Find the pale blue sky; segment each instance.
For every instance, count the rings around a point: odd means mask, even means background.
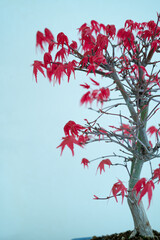
[[[0,0],[0,28],[1,34],[0,43],[0,70],[1,74],[0,83],[0,194],[0,240],[69,240],[75,237],[107,234],[133,229],[132,221],[126,201],[121,206],[121,199],[118,204],[113,199],[108,202],[92,201],[93,195],[108,196],[113,183],[119,178],[127,182],[127,174],[120,169],[109,170],[101,176],[95,175],[97,164],[93,165],[89,170],[84,170],[80,164],[82,157],[93,158],[112,153],[115,148],[104,145],[93,145],[87,146],[86,150],[76,149],[74,159],[66,148],[61,158],[59,149],[55,149],[63,135],[63,127],[67,121],[74,120],[78,123],[82,123],[84,118],[94,119],[95,114],[84,107],[79,107],[79,100],[84,92],[78,85],[86,80],[86,75],[78,74],[76,80],[72,79],[68,85],[65,80],[62,85],[53,87],[48,81],[39,75],[37,85],[33,78],[31,65],[35,59],[41,60],[42,56],[35,48],[35,38],[37,30],[43,31],[45,27],[49,28],[55,36],[62,31],[69,36],[70,40],[77,40],[77,29],[85,22],[89,23],[93,19],[106,24],[114,24],[118,27],[122,27],[126,19],[132,19],[136,21],[143,21],[156,20],[156,12],[160,12],[160,1],[151,1],[137,0],[133,1],[103,0],[75,0],[63,1],[47,0],[43,1],[39,0]],[[159,203],[160,191],[157,185],[150,208],[147,212],[153,228],[159,230],[159,218],[160,212]],[[108,125],[113,124],[111,119],[106,119]]]

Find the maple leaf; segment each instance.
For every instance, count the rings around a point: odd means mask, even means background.
[[[107,50],[108,44],[108,40],[107,36],[103,35],[104,34],[99,34],[97,37],[97,45],[100,49],[104,49]]]
[[[110,96],[110,92],[108,88],[104,89],[106,88],[101,88],[99,93],[97,97],[97,102],[101,102],[103,106],[103,102],[108,100],[109,96]]]
[[[122,198],[122,204],[123,202],[124,197],[126,192],[127,194],[127,189],[123,184],[121,180],[117,180],[119,181],[117,182],[113,185],[111,192],[112,191],[114,198],[115,196],[116,202],[118,202],[117,198],[117,194],[120,192],[121,192]]]
[[[157,178],[158,178],[158,184],[160,181],[160,165],[159,163],[159,168],[155,169],[153,175],[153,180]]]
[[[55,56],[55,62],[58,57],[59,62],[61,58],[62,62],[65,60],[65,56],[67,53],[66,49],[64,48],[63,48],[57,52]]]
[[[106,30],[106,34],[111,38],[114,39],[115,33],[116,35],[116,30],[115,25],[107,25],[105,29]]]
[[[136,195],[138,195],[138,194],[145,185],[146,179],[144,178],[142,178],[138,181],[137,182],[134,187],[133,190],[134,191],[135,190],[136,191]]]
[[[40,46],[41,50],[44,50],[43,43],[47,42],[46,41],[46,38],[43,34],[42,32],[38,31],[37,30],[36,39],[36,47]]]
[[[33,65],[32,63],[33,69],[33,73],[35,77],[37,83],[37,74],[39,70],[43,75],[45,78],[44,70],[41,68],[45,66],[44,65],[41,61],[34,61]]]
[[[85,145],[86,143],[89,139],[90,138],[86,135],[81,135],[78,137],[78,141],[80,145]]]
[[[132,30],[134,28],[134,24],[133,20],[129,20],[131,19],[127,20],[126,20],[125,24],[125,28],[130,28]]]
[[[52,52],[55,45],[55,42],[51,41],[53,42],[50,42],[48,48],[48,52],[51,53]]]
[[[74,59],[73,61],[68,62],[66,68],[66,74],[68,77],[68,83],[70,78],[72,71],[73,73],[75,78],[75,68],[77,63]]]
[[[90,84],[89,86],[86,82],[85,84],[80,84],[80,86],[82,86],[84,88],[89,89],[90,88]]]
[[[44,33],[45,31],[45,35],[47,40],[51,40],[54,41],[54,37],[50,30],[47,28],[45,28]]]
[[[149,208],[152,196],[152,187],[153,189],[155,188],[154,184],[152,180],[147,181],[146,178],[141,178],[135,185],[133,189],[133,192],[135,189],[136,193],[137,196],[140,191],[140,195],[138,203],[139,204],[142,199],[143,196],[147,193],[148,193],[148,199],[149,203],[148,208]]]
[[[98,56],[98,54],[94,56],[93,57],[93,62],[97,64],[99,66],[101,64],[107,64],[106,59],[101,52]]]
[[[99,89],[96,89],[92,91],[91,95],[92,101],[96,99],[98,95],[99,91]]]
[[[45,68],[48,67],[46,66],[52,62],[52,58],[51,54],[47,52],[47,53],[44,54],[44,64]]]
[[[84,167],[84,169],[86,165],[88,168],[88,163],[90,163],[90,161],[88,159],[84,158],[83,158],[81,162],[82,165],[83,163]]]
[[[47,76],[50,82],[52,81],[53,71],[52,67],[53,65],[51,67],[47,68],[47,72],[46,70]]]
[[[76,50],[78,46],[77,47],[77,42],[76,41],[72,41],[71,45],[70,43],[70,48],[74,50]]]
[[[80,33],[87,27],[87,23],[85,23],[79,28],[78,29],[79,33]]]
[[[59,85],[61,82],[61,80],[65,72],[65,65],[64,65],[61,63],[57,63],[56,66],[56,70],[55,68],[53,75],[54,73],[54,77],[56,81],[58,80]]]
[[[151,43],[151,48],[153,48],[154,52],[155,52],[160,45],[160,40],[156,40]]]
[[[86,26],[84,26],[81,32],[81,38],[80,40],[82,45],[82,49],[85,51],[93,49],[95,45],[95,39],[92,35],[92,32],[90,28]]]
[[[87,75],[91,72],[92,74],[93,72],[96,77],[95,69],[96,71],[96,67],[95,64],[90,64],[87,68],[88,70]]]
[[[91,104],[93,100],[91,97],[91,92],[89,91],[83,95],[80,101],[80,103],[81,105],[86,104],[86,106],[88,102],[89,103]]]
[[[110,165],[112,165],[111,161],[109,159],[105,159],[101,161],[97,168],[97,173],[99,168],[100,170],[100,174],[102,173],[102,169],[105,173],[105,170],[104,165],[108,165],[110,168]]]
[[[148,193],[148,199],[149,203],[148,208],[149,208],[152,196],[152,189],[156,188],[155,187],[154,184],[152,180],[151,180],[147,181],[147,182],[144,187],[142,191],[141,192],[140,197],[138,202],[139,204],[143,196],[147,193]]]
[[[150,40],[152,36],[152,31],[147,29],[148,30],[140,31],[138,32],[137,35],[146,40],[148,40],[146,39]]]
[[[92,33],[94,30],[96,34],[100,31],[100,27],[97,21],[93,20],[91,20],[91,27],[92,31],[91,29]]]
[[[85,55],[81,61],[80,60],[79,66],[82,67],[86,67],[88,64],[88,57],[86,56]]]
[[[98,200],[100,198],[95,195],[92,196],[94,196],[93,200],[94,199]]]
[[[93,85],[99,86],[100,84],[96,81],[91,78],[89,79],[95,84]]]
[[[61,156],[66,145],[67,146],[69,147],[72,152],[72,156],[74,156],[74,144],[78,145],[82,147],[82,144],[81,146],[77,140],[76,140],[74,136],[70,136],[70,135],[62,138],[63,140],[59,146],[57,146],[57,148],[61,147]]]
[[[148,128],[147,133],[148,133],[150,137],[154,134],[157,135],[157,132],[160,136],[160,132],[158,132],[159,130],[154,126],[152,126]]]
[[[83,130],[81,129],[86,129],[84,127],[79,124],[77,124],[73,121],[69,121],[69,123],[68,121],[64,127],[64,132],[66,136],[69,136],[71,134],[73,137],[74,135],[78,136],[79,131]]]
[[[68,39],[66,35],[62,32],[60,32],[57,36],[57,49],[59,45],[63,45],[61,46],[63,47],[65,43],[68,47]]]
[[[127,31],[123,28],[121,28],[117,33],[117,37],[119,42],[123,42],[124,46],[129,50],[132,48],[134,49],[135,46],[134,41],[134,36],[131,30],[127,30]]]
[[[100,23],[100,31],[102,29],[105,33],[106,27],[104,24]]]

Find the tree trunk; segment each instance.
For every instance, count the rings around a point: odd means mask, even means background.
[[[142,236],[146,237],[150,237],[153,238],[154,236],[153,232],[147,217],[142,201],[141,201],[139,205],[138,202],[139,196],[136,196],[135,191],[133,194],[132,190],[134,186],[139,179],[143,164],[143,160],[135,159],[132,163],[130,181],[129,179],[129,184],[128,203],[133,219],[134,225],[134,230],[131,235],[130,238],[133,237],[138,233]]]

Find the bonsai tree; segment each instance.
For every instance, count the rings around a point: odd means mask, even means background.
[[[72,120],[68,121],[64,127],[64,136],[58,148],[60,148],[62,153],[65,147],[69,147],[74,156],[74,146],[77,145],[82,148],[86,145],[90,143],[103,141],[107,144],[116,144],[120,147],[120,151],[112,153],[108,156],[103,156],[96,159],[89,159],[83,158],[81,163],[86,167],[90,166],[93,160],[100,160],[96,170],[102,174],[105,170],[106,166],[119,165],[124,166],[128,173],[128,186],[124,186],[123,181],[119,179],[113,186],[111,190],[112,194],[105,199],[113,197],[118,201],[117,197],[122,196],[122,203],[125,196],[126,198],[133,218],[134,226],[134,230],[130,237],[135,236],[138,232],[141,236],[150,237],[154,237],[152,229],[143,206],[142,199],[144,195],[148,194],[149,208],[152,197],[152,192],[155,187],[155,183],[160,182],[160,164],[153,171],[151,161],[160,156],[159,153],[160,144],[159,140],[160,132],[160,125],[147,125],[152,117],[157,113],[160,102],[159,96],[160,85],[159,68],[157,67],[160,62],[157,57],[160,51],[160,27],[158,26],[160,19],[160,15],[157,15],[157,22],[152,21],[139,23],[127,19],[123,28],[116,30],[115,25],[105,25],[96,21],[92,20],[89,25],[85,23],[78,29],[79,37],[79,44],[75,41],[69,42],[68,38],[62,31],[55,38],[49,29],[45,28],[43,33],[38,31],[36,37],[36,46],[40,48],[44,54],[42,61],[34,61],[33,66],[33,72],[37,83],[37,73],[40,72],[49,79],[50,82],[61,84],[63,77],[69,82],[72,74],[74,78],[77,71],[83,72],[86,76],[86,83],[82,82],[79,86],[84,88],[84,94],[80,100],[81,105],[85,105],[97,113],[96,118],[92,121],[85,119],[83,126],[77,123]],[[149,179],[140,175],[144,164],[149,164],[151,169],[151,175]],[[104,118],[109,116],[117,118],[117,126],[105,126]],[[154,134],[156,139],[153,144],[149,138]],[[94,194],[94,199],[102,199]],[[115,157],[119,164],[114,162]]]

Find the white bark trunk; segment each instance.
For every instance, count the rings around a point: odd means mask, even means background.
[[[138,159],[135,159],[134,162],[132,162],[131,174],[129,182],[128,202],[128,204],[133,218],[134,224],[134,230],[130,237],[132,237],[136,235],[136,233],[138,233],[142,236],[146,237],[150,237],[153,238],[154,236],[153,232],[147,217],[142,201],[138,204],[139,196],[136,196],[135,192],[132,191],[137,181],[139,180],[141,171],[143,166],[143,161]]]
[[[138,233],[142,236],[146,237],[150,237],[153,238],[154,236],[152,229],[149,222],[144,208],[143,205],[142,200],[139,205],[138,203],[138,199],[135,194],[131,192],[128,196],[128,204],[133,218],[134,224],[134,230],[131,236],[129,237],[132,237],[136,235],[136,233]]]

